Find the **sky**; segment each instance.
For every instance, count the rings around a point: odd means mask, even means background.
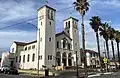
[[[3,52],[9,51],[11,45],[13,41],[22,41],[27,42],[32,41],[37,39],[36,34],[37,28],[27,23],[31,23],[37,26],[37,19],[35,19],[37,16],[37,9],[46,4],[45,1],[46,0],[0,0],[0,50],[1,54]],[[86,45],[86,49],[89,49],[97,51],[97,46],[95,34],[90,25],[89,24],[90,21],[88,20],[93,16],[99,16],[102,20],[102,22],[108,22],[110,26],[111,26],[117,30],[120,30],[119,23],[120,17],[119,19],[120,9],[120,0],[89,0],[90,8],[89,6],[89,11],[86,13],[85,18],[85,35]],[[80,14],[76,11],[74,7],[72,7],[75,0],[48,0],[48,5],[56,9],[57,10],[56,15],[56,33],[61,32],[63,29],[63,20],[71,16],[79,20],[79,27],[80,45],[81,45],[81,18]],[[104,50],[104,41],[102,37],[100,35],[100,49],[102,53]],[[110,41],[109,42],[109,48],[111,53],[110,53],[112,56]],[[116,44],[114,41],[115,47],[115,53],[116,51]],[[8,28],[3,29],[1,29],[5,27],[6,27]],[[35,20],[29,20],[32,19],[33,19]],[[10,26],[8,27],[6,26]],[[81,47],[83,46],[79,46]]]

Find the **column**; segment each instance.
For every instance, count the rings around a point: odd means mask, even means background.
[[[68,64],[68,54],[66,52],[66,64],[67,62],[66,66],[70,66]]]
[[[63,48],[63,40],[61,40],[61,48]]]
[[[61,64],[60,65],[62,66],[62,52],[61,55],[61,63],[60,61]]]

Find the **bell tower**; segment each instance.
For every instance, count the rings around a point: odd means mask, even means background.
[[[42,6],[42,7],[38,9],[38,26],[37,41],[38,46],[39,44],[38,49],[40,50],[39,53],[39,65],[41,69],[43,67],[41,66],[46,66],[47,68],[51,68],[53,64],[54,66],[55,64],[55,59],[54,61],[55,53],[55,14],[56,10],[53,8],[46,5]]]
[[[69,18],[64,20],[64,31],[69,35],[72,40],[71,44],[72,46],[72,50],[74,51],[74,55],[77,55],[75,54],[77,51],[78,59],[78,64],[81,64],[80,52],[80,48],[79,37],[78,22],[79,20],[75,18],[71,17],[69,17]],[[76,61],[76,57],[74,57],[74,61]]]

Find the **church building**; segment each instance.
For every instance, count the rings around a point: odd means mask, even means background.
[[[53,8],[47,5],[45,5],[40,8],[39,8],[37,12],[38,12],[38,29],[36,35],[37,33],[37,40],[28,42],[24,42],[14,41],[11,46],[10,49],[10,53],[14,53],[15,55],[15,62],[17,67],[23,69],[37,69],[39,66],[39,69],[41,69],[45,66],[47,68],[52,68],[52,66],[76,66],[76,54],[78,58],[78,65],[81,65],[81,63],[80,48],[79,39],[78,22],[79,20],[75,18],[71,17],[68,18],[64,20],[64,24],[62,32],[60,32],[56,34],[56,18],[55,20],[56,13],[56,9]]]

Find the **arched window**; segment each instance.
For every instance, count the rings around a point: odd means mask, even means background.
[[[23,63],[25,63],[25,55],[23,55]]]
[[[27,62],[29,62],[30,55],[28,53]]]
[[[68,55],[68,58],[71,58],[72,56],[72,54],[70,52]]]
[[[33,53],[32,57],[32,61],[35,61],[35,54]]]
[[[66,53],[65,51],[62,55],[63,58],[66,58]]]
[[[19,62],[21,62],[21,56],[19,56]]]
[[[25,52],[27,49],[27,47],[25,47]]]
[[[67,27],[67,21],[66,23],[66,29]]]
[[[70,28],[70,20],[68,23],[68,27]]]

